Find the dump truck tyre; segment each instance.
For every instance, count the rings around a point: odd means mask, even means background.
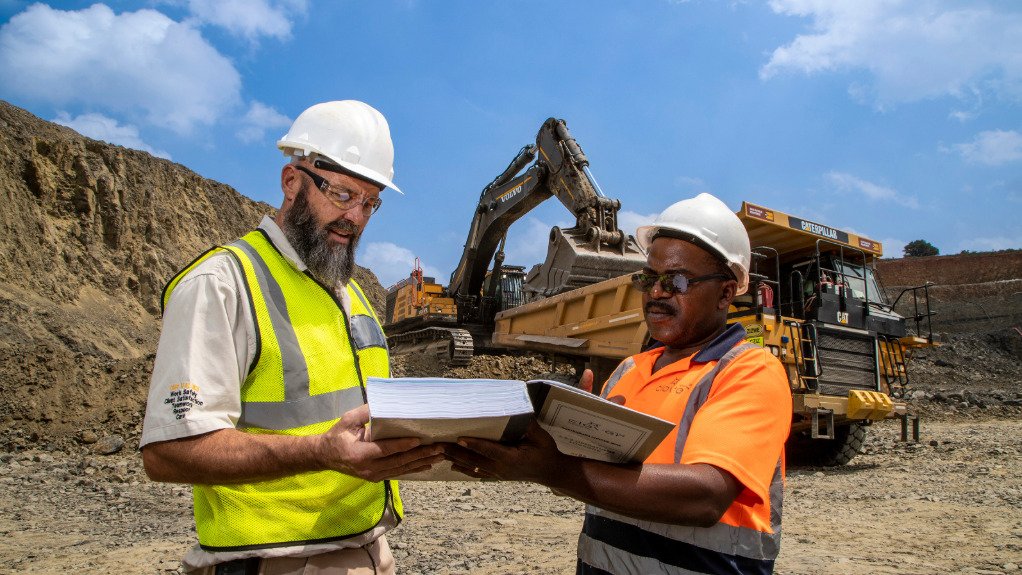
[[[786,461],[788,465],[797,466],[838,466],[846,464],[862,451],[866,435],[866,425],[858,423],[850,423],[836,428],[834,440],[811,438],[808,432],[798,432],[789,437],[786,447]]]

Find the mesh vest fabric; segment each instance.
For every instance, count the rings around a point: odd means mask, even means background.
[[[321,433],[332,427],[343,413],[364,403],[364,378],[389,376],[389,361],[384,336],[376,315],[358,285],[353,281],[346,287],[351,304],[349,320],[334,295],[282,255],[264,233],[257,230],[230,244],[208,251],[172,279],[163,295],[166,304],[179,280],[203,260],[223,251],[233,256],[243,273],[257,332],[257,352],[241,389],[241,414],[236,428],[249,433],[303,436]],[[200,544],[205,550],[220,551],[296,545],[345,539],[368,531],[380,522],[388,505],[400,519],[403,512],[396,482],[368,482],[333,471],[314,471],[267,481],[229,485],[197,485],[193,487],[195,519]]]

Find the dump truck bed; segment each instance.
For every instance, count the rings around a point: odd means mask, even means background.
[[[648,338],[648,332],[643,318],[641,293],[632,286],[629,275],[624,275],[504,311],[497,315],[493,339],[494,344],[508,348],[556,353],[572,356],[599,357],[618,360],[639,352]]]

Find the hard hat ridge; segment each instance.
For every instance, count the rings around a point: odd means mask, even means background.
[[[354,100],[324,102],[314,105],[300,114],[287,133],[277,143],[277,147],[287,156],[322,156],[356,176],[384,187],[389,187],[401,193],[392,180],[394,151],[388,123],[381,113],[366,103]]]

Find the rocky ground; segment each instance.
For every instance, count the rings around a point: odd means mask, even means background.
[[[1018,372],[1022,369],[1010,338],[1006,347],[979,336],[950,338],[945,346],[917,355],[913,368],[918,383],[913,393],[918,411],[924,416],[920,443],[900,443],[900,424],[884,421],[870,429],[864,452],[843,468],[789,468],[784,510],[785,532],[776,572],[796,574],[951,573],[1022,573],[1022,388]],[[145,476],[136,451],[138,426],[117,426],[109,433],[84,430],[71,439],[54,439],[14,427],[0,431],[0,573],[174,573],[193,536],[189,487],[151,483]],[[390,536],[401,574],[573,573],[575,545],[583,506],[532,484],[404,482],[402,488],[407,510],[406,521]],[[470,366],[444,372],[444,376],[530,378],[551,368],[540,357],[476,357]],[[394,367],[397,375],[422,375],[436,365],[405,362]]]
[[[900,443],[898,425],[890,421],[873,427],[866,448],[850,465],[838,468],[800,468],[789,470],[784,508],[785,531],[776,572],[796,574],[839,573],[858,575],[881,573],[1022,573],[1022,420],[984,417],[976,407],[971,413],[924,421],[923,440],[917,444]],[[189,488],[148,482],[132,449],[108,456],[95,455],[90,447],[51,451],[9,430],[3,440],[19,447],[0,456],[0,573],[176,573],[179,558],[192,540]],[[404,482],[407,520],[390,536],[401,574],[453,574],[572,573],[582,505],[530,484]]]

